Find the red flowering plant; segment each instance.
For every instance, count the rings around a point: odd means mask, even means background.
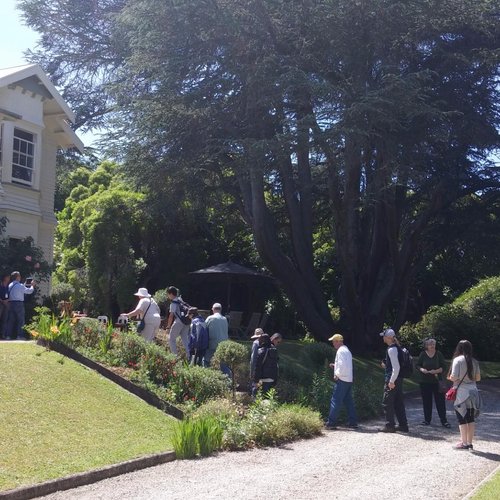
[[[179,360],[175,355],[168,353],[161,347],[150,343],[147,347],[145,352],[141,359],[140,368],[141,370],[148,378],[152,382],[159,385],[165,385],[172,381],[175,376],[177,363],[178,364]]]

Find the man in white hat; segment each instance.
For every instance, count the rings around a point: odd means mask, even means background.
[[[124,313],[128,318],[133,317],[138,317],[144,321],[144,328],[139,332],[142,337],[149,342],[153,342],[159,330],[161,320],[159,307],[146,288],[139,288],[137,292],[134,295],[138,297],[139,301],[135,309],[128,313]]]
[[[335,362],[329,365],[334,371],[335,386],[332,395],[329,415],[324,428],[331,430],[337,429],[336,422],[338,414],[342,405],[345,404],[348,415],[348,426],[353,429],[358,427],[357,417],[354,404],[352,392],[353,376],[353,366],[352,355],[348,348],[343,344],[343,336],[340,334],[335,334],[329,339],[336,350]]]
[[[400,375],[400,367],[399,354],[400,348],[394,330],[390,327],[379,333],[387,347],[387,349],[385,361],[380,364],[385,369],[384,392],[382,403],[383,411],[384,409],[386,423],[384,427],[379,430],[382,432],[393,433],[397,431],[405,432],[409,431],[404,402],[403,387],[403,379]],[[395,421],[395,416],[399,424],[396,428]]]
[[[229,332],[227,319],[221,313],[222,307],[220,303],[213,303],[212,310],[213,314],[207,317],[205,322],[208,329],[209,341],[208,348],[205,354],[205,366],[209,366],[212,358],[216,350],[219,343],[229,338],[228,332]],[[225,372],[225,370],[221,365],[221,369]]]

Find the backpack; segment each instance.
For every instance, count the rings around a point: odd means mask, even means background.
[[[190,350],[198,350],[202,351],[208,349],[208,329],[205,322],[199,317],[192,320],[192,329],[191,327],[189,346]]]
[[[182,300],[181,298],[177,298],[172,301],[172,302],[178,304],[179,306],[179,311],[176,315],[181,322],[185,325],[189,325],[191,324],[191,320],[188,315],[188,311],[190,307],[190,305]]]
[[[410,378],[413,373],[413,359],[409,351],[406,347],[398,347],[398,360],[400,364],[400,372],[399,376],[403,378]]]

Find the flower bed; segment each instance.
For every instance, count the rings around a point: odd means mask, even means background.
[[[276,445],[287,441],[319,434],[322,426],[320,414],[301,405],[287,404],[279,405],[273,390],[268,399],[259,398],[250,404],[236,403],[230,399],[230,379],[218,370],[189,365],[160,346],[146,342],[135,331],[123,332],[101,324],[96,320],[85,318],[78,321],[58,320],[46,309],[38,308],[38,314],[28,328],[32,336],[48,342],[57,342],[75,350],[82,355],[140,386],[166,402],[180,406],[189,417],[178,424],[175,442],[176,451],[179,458],[189,458],[196,455],[206,455],[217,449],[241,449],[257,446]],[[230,353],[235,350],[232,345],[222,345],[219,357],[227,362],[224,349]],[[236,357],[232,369],[237,370]],[[242,363],[243,351],[239,356]]]

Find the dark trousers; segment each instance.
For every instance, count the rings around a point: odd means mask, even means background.
[[[196,350],[193,356],[194,356],[192,363],[195,365],[202,366],[204,366],[203,362],[206,350],[206,349],[202,350]]]
[[[420,389],[422,398],[424,414],[424,420],[429,423],[432,421],[433,398],[434,399],[436,407],[441,423],[447,423],[445,400],[444,394],[439,392],[439,383],[420,383]]]
[[[9,308],[8,304],[4,304],[0,301],[0,338],[1,338],[5,337],[8,318]]]
[[[400,427],[407,429],[408,425],[404,403],[403,386],[403,379],[399,378],[395,381],[395,386],[393,389],[389,389],[388,382],[385,383],[384,388],[384,393],[382,402],[382,406],[385,414],[386,426],[391,428],[395,427],[395,417],[397,420]]]
[[[9,305],[9,310],[7,327],[6,332],[7,337],[20,339],[25,337],[24,336],[23,328],[25,324],[25,316],[24,301],[12,301]]]

